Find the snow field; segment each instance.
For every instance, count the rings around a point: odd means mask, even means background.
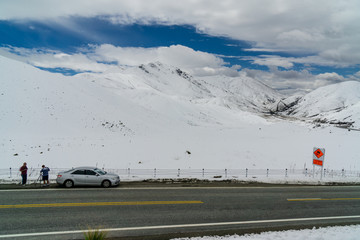
[[[279,240],[305,240],[340,240],[338,239],[347,240],[355,240],[359,239],[360,233],[360,225],[353,225],[349,226],[342,226],[330,227],[318,228],[299,230],[294,230],[271,232],[264,232],[260,234],[248,234],[241,236],[236,235],[226,236],[209,236],[189,238],[177,238],[172,240],[270,240],[274,239]]]

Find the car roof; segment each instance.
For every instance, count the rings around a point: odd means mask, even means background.
[[[95,167],[84,166],[82,167],[77,167],[72,169],[76,170],[74,169],[78,170],[80,169],[91,170],[98,169]]]

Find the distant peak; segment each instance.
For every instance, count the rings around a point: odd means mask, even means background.
[[[192,77],[191,75],[185,72],[178,68],[176,68],[175,72],[180,76],[186,79],[190,80]]]
[[[185,79],[190,80],[193,78],[190,74],[177,67],[165,64],[161,62],[157,61],[155,62],[153,62],[145,64],[141,64],[138,68],[149,74],[154,73],[154,69],[157,72],[161,71],[166,72],[170,74],[175,74]]]
[[[150,73],[150,70],[153,69],[160,71],[163,67],[164,65],[160,62],[156,61],[158,62],[153,62],[145,64],[142,64],[138,67],[147,73]]]

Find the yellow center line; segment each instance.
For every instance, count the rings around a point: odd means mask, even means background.
[[[200,201],[135,201],[133,202],[97,202],[75,203],[60,203],[38,204],[29,204],[7,205],[0,205],[0,209],[17,208],[28,208],[53,207],[66,207],[87,206],[115,206],[136,205],[154,205],[175,204],[200,204],[204,202]]]
[[[360,200],[360,198],[304,198],[302,199],[287,199],[287,201],[335,201],[352,200]]]

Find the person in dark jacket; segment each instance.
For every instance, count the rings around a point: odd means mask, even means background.
[[[21,173],[22,181],[22,185],[25,186],[27,181],[27,173],[28,167],[27,169],[27,164],[28,163],[24,162],[22,168],[21,166],[19,170]]]
[[[45,186],[49,186],[49,173],[50,169],[47,167],[44,166],[46,165],[42,165],[42,169],[40,171],[41,175],[42,173],[42,177],[44,185]]]

